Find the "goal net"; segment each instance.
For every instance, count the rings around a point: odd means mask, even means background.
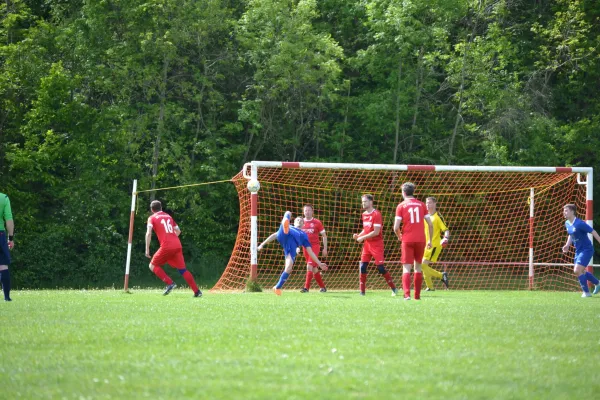
[[[400,244],[393,231],[395,208],[402,199],[401,186],[405,181],[416,184],[415,197],[422,201],[431,195],[437,199],[438,209],[450,230],[451,239],[432,268],[448,272],[451,289],[538,290],[579,290],[572,271],[573,251],[563,255],[562,247],[567,240],[562,209],[566,203],[576,203],[578,217],[592,223],[592,168],[430,166],[264,162],[255,162],[246,165],[233,179],[239,196],[240,222],[236,243],[228,265],[214,290],[242,290],[250,276],[267,289],[274,286],[285,265],[282,250],[277,242],[271,243],[257,255],[255,246],[278,229],[284,212],[290,209],[294,217],[302,214],[303,204],[310,203],[314,208],[314,217],[322,221],[328,236],[328,256],[321,259],[330,266],[322,275],[329,290],[358,290],[358,269],[362,245],[352,239],[352,235],[361,231],[361,194],[374,195],[374,207],[382,213],[385,251],[385,265],[396,282],[401,284]],[[285,288],[289,290],[303,288],[307,262],[300,253]],[[388,286],[371,263],[369,267],[368,289],[384,289]],[[247,182],[252,176],[260,182],[260,191],[253,195],[247,190]],[[436,282],[437,289],[442,287],[441,282]]]

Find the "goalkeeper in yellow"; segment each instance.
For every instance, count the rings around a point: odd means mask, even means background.
[[[433,197],[426,198],[426,205],[433,227],[433,238],[431,239],[432,247],[425,250],[422,262],[422,269],[425,282],[427,287],[425,291],[431,291],[435,290],[432,280],[432,278],[440,279],[448,290],[449,286],[448,276],[446,272],[440,272],[432,268],[430,264],[436,262],[442,250],[448,243],[450,233],[442,217],[437,211],[437,200]],[[429,230],[427,225],[425,229],[426,241],[429,241]]]

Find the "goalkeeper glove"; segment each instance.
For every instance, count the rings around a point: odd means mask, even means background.
[[[441,241],[441,245],[442,247],[446,247],[448,243],[448,238],[444,237]]]

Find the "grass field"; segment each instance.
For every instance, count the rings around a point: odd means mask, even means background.
[[[271,293],[235,294],[205,293],[204,298],[194,299],[190,290],[177,290],[164,298],[158,290],[140,290],[128,295],[118,291],[13,291],[13,303],[0,303],[0,399],[81,399],[170,398],[303,399],[307,398],[340,399],[364,398],[481,399],[587,399],[600,398],[600,296],[583,300],[578,293],[537,292],[439,291],[425,294],[420,302],[390,297],[389,291],[371,291],[363,298],[352,292],[307,293],[287,292],[280,298]]]

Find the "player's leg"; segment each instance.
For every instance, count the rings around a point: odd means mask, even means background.
[[[574,267],[574,271],[578,278],[581,287],[583,292],[582,297],[590,297],[591,293],[589,292],[588,281],[592,282],[594,285],[598,285],[598,280],[590,273],[586,271],[586,267],[591,259],[593,255],[593,251],[575,253]],[[594,290],[595,294],[599,291]]]
[[[10,297],[11,283],[10,275],[9,266],[11,262],[10,253],[6,236],[4,231],[0,233],[0,283],[2,287],[5,301],[12,301]]]
[[[325,285],[320,271],[318,267],[313,267],[313,276],[320,288],[320,292],[324,293],[325,291],[326,293],[327,289]]]
[[[423,276],[426,286],[426,290],[430,291],[434,291],[435,290],[432,279],[433,272],[432,274],[433,269],[429,266],[429,261],[424,259],[422,265]]]
[[[154,255],[150,262],[149,267],[152,272],[167,285],[162,295],[168,295],[176,286],[172,279],[166,274],[162,268],[162,265],[166,264],[169,257],[169,252],[162,248],[160,248]]]
[[[173,253],[167,262],[168,264],[177,269],[180,274],[184,279],[194,294],[194,297],[201,297],[202,293],[199,289],[192,274],[186,269],[186,265],[184,260],[182,248]]]
[[[359,266],[359,286],[360,294],[364,296],[366,292],[367,272],[367,268],[369,263],[373,256],[371,252],[370,245],[367,241],[363,245],[363,249],[361,254],[361,258]]]
[[[278,282],[273,289],[276,295],[281,295],[281,290],[283,286],[289,277],[292,271],[295,259],[289,251],[285,256],[285,267],[282,273]],[[294,254],[295,256],[295,251]]]
[[[4,296],[5,301],[13,301],[10,297],[11,283],[10,276],[10,272],[8,268],[8,265],[0,265],[0,281],[2,288]]]
[[[425,248],[425,243],[413,243],[414,261],[415,272],[414,277],[414,286],[415,300],[420,300],[420,296],[422,285],[423,280],[422,265],[422,261]]]
[[[284,215],[277,233],[277,239],[283,247],[286,243],[289,236],[289,232],[291,219],[291,215],[292,215],[290,211],[285,211]]]
[[[311,258],[308,254],[305,248],[303,246],[303,253],[304,257],[307,261],[307,269],[305,283],[303,288],[300,292],[304,293],[308,292],[310,289],[311,283],[314,276],[313,265],[313,261]],[[316,255],[319,252],[315,252]]]
[[[402,279],[404,296],[405,300],[410,300],[411,278],[411,271],[414,261],[414,253],[412,247],[409,243],[402,242],[401,249],[401,262],[403,265],[403,272]]]

